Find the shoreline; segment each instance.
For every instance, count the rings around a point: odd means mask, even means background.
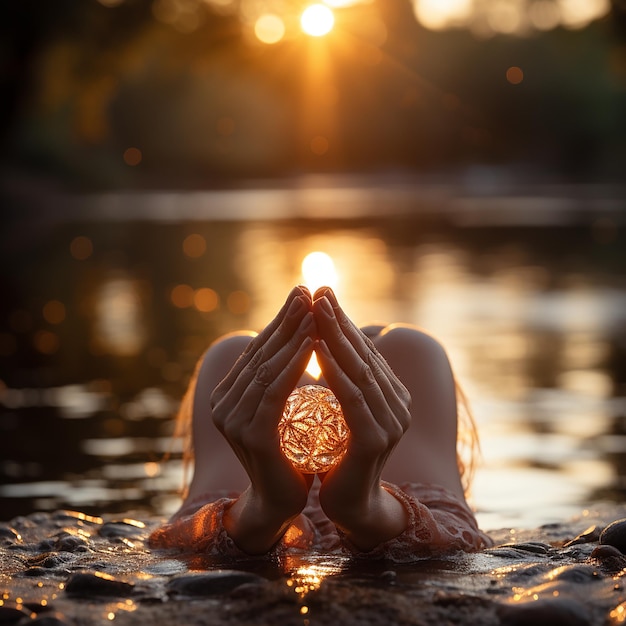
[[[626,517],[626,505],[614,505],[592,510],[568,520],[531,529],[504,529],[490,532],[497,546],[474,554],[462,554],[401,565],[385,561],[351,563],[332,555],[310,554],[287,556],[280,562],[263,559],[232,562],[148,550],[146,543],[149,532],[163,520],[154,517],[139,519],[121,515],[95,517],[72,511],[36,513],[0,523],[0,624],[70,625],[151,622],[156,626],[174,623],[215,625],[280,624],[307,626],[318,624],[395,624],[412,625],[462,623],[509,626],[544,623],[573,625],[618,624],[626,621],[626,591],[622,582],[626,558],[614,545],[599,545],[599,532],[612,522]],[[626,542],[626,528],[616,534]]]

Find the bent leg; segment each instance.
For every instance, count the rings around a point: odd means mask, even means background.
[[[441,485],[462,498],[463,492],[458,469],[456,452],[457,434],[457,402],[454,377],[445,350],[433,337],[412,326],[395,324],[387,327],[373,339],[376,346],[411,395],[411,425],[388,460],[383,473],[384,479],[396,484],[411,482]]]
[[[194,453],[194,474],[188,491],[186,503],[209,492],[230,491],[242,492],[248,484],[248,477],[236,456],[227,442],[214,425],[210,403],[211,394],[216,386],[224,378],[255,335],[251,332],[243,332],[225,336],[211,345],[202,358],[195,385],[192,408],[192,433]]]

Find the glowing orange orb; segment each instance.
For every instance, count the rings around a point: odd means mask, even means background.
[[[308,385],[295,389],[288,397],[283,415],[278,426],[281,450],[286,457],[291,461],[295,468],[304,473],[326,472],[339,462],[345,453],[347,447],[349,432],[339,402],[330,390],[318,385]]]

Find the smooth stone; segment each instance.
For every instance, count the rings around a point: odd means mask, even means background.
[[[16,624],[20,621],[25,618],[29,618],[29,613],[12,607],[0,606],[0,626]]]
[[[148,566],[144,568],[144,571],[149,574],[164,576],[172,576],[176,574],[180,574],[188,571],[187,565],[181,561],[171,559],[169,560],[165,560]]]
[[[74,553],[75,552],[80,552],[88,550],[88,543],[86,539],[78,535],[74,535],[66,532],[63,532],[55,537],[55,547],[58,551]]]
[[[510,544],[483,550],[483,553],[496,557],[502,558],[519,560],[528,559],[528,555],[527,551],[518,549],[516,545]]]
[[[131,595],[135,584],[117,580],[108,574],[100,573],[96,574],[92,573],[82,572],[72,575],[65,587],[65,591],[68,596],[89,598],[100,597],[127,597]]]
[[[523,543],[513,543],[503,544],[497,547],[500,548],[514,548],[514,549],[537,554],[546,554],[551,549],[550,545],[538,542],[525,542]]]
[[[266,583],[266,579],[255,574],[236,570],[217,570],[209,572],[186,574],[174,577],[167,583],[167,593],[171,595],[190,596],[209,596],[227,593],[244,584],[255,583],[257,584]]]
[[[0,525],[0,539],[3,540],[3,544],[6,545],[21,542],[21,537],[17,531],[9,526],[4,524]]]
[[[128,521],[113,521],[104,523],[98,530],[98,534],[103,537],[110,538],[135,538],[146,533],[145,527],[141,522],[131,523],[135,520],[130,520]]]
[[[584,583],[595,582],[601,579],[602,577],[595,567],[589,565],[577,564],[567,565],[555,569],[549,572],[546,576],[552,581],[563,581],[573,583]]]
[[[602,530],[602,528],[596,525],[593,525],[578,535],[572,540],[564,544],[565,548],[576,545],[595,542],[599,540]]]
[[[611,545],[619,549],[622,553],[626,553],[626,519],[622,519],[613,522],[606,527],[602,532],[600,536],[600,543],[606,545]]]
[[[501,621],[499,626],[591,626],[591,621],[587,609],[577,601],[566,598],[545,599],[514,604],[504,604],[498,606],[497,611]]]
[[[68,510],[57,510],[51,516],[54,521],[69,521],[88,524],[101,525],[103,522],[102,518],[88,515],[81,512]]]

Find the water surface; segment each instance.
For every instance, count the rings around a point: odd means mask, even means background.
[[[623,500],[626,469],[626,289],[623,228],[606,218],[521,226],[487,220],[464,227],[422,212],[356,218],[351,209],[340,219],[226,219],[146,219],[71,215],[71,219],[12,220],[4,231],[2,261],[5,266],[0,326],[0,492],[2,517],[64,507],[95,513],[134,510],[166,515],[175,509],[182,475],[181,445],[171,440],[173,414],[197,359],[212,340],[233,329],[262,327],[273,316],[290,288],[301,280],[301,261],[310,251],[321,250],[333,257],[340,280],[337,291],[348,313],[359,324],[380,320],[416,323],[436,335],[447,348],[456,373],[470,399],[481,435],[483,458],[474,484],[473,501],[483,528],[530,527],[575,515],[603,500]]]

